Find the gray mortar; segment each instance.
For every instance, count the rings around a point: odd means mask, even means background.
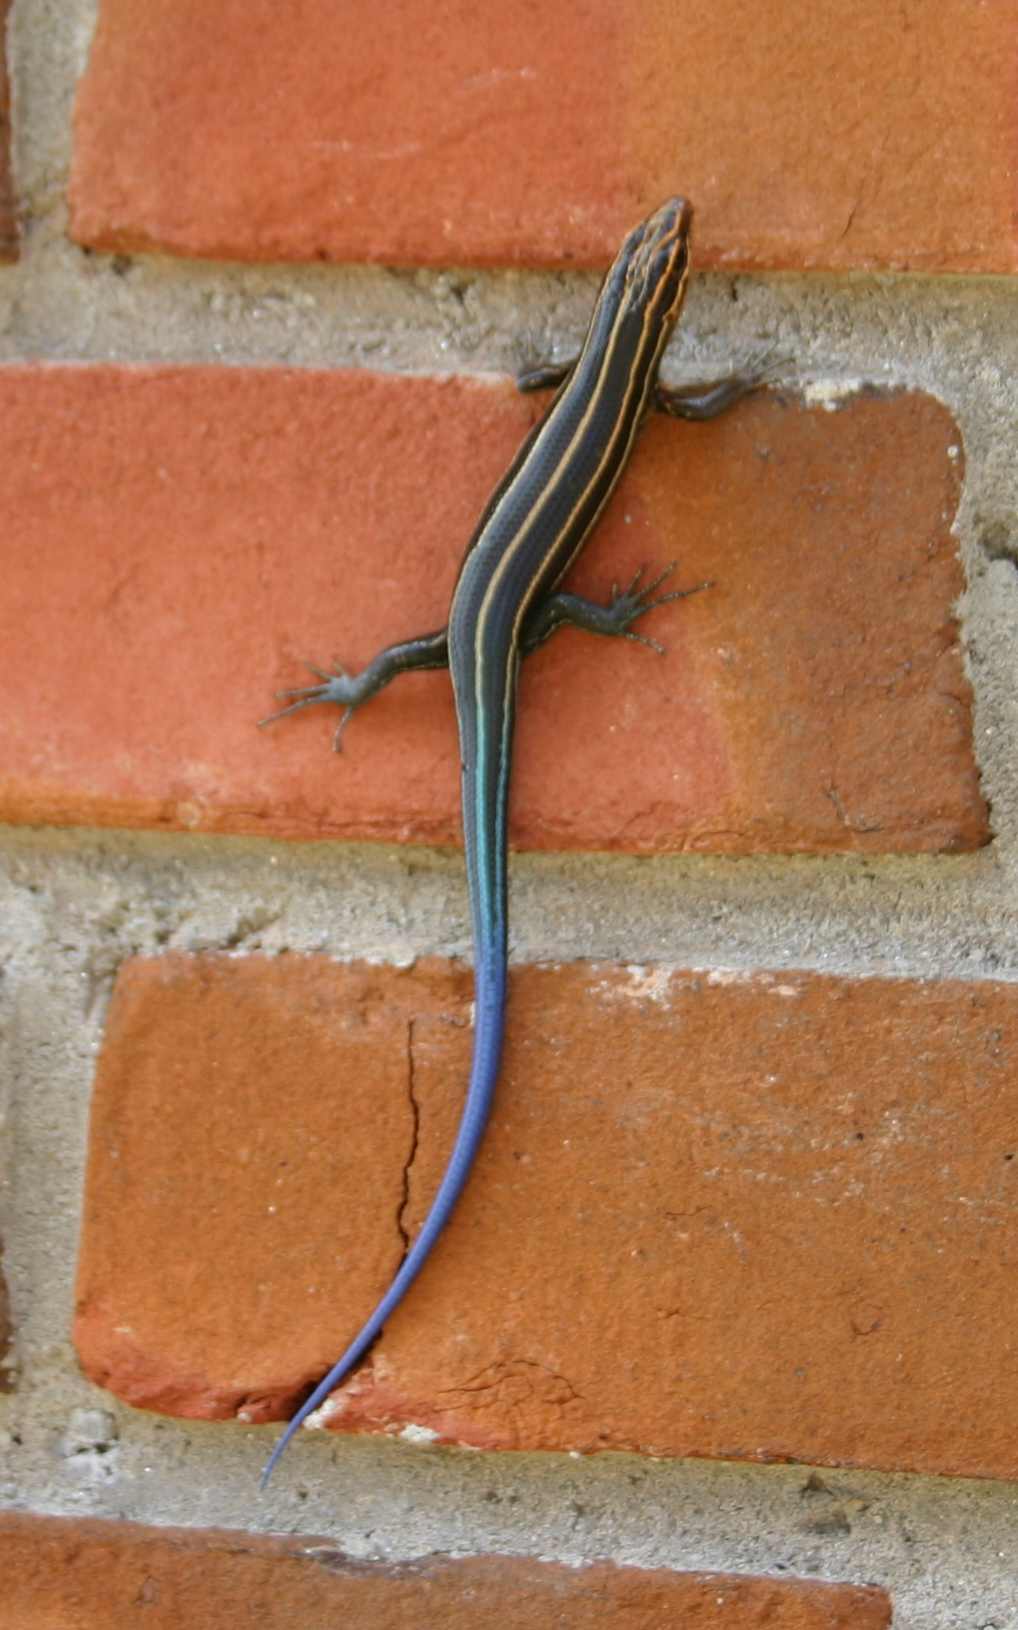
[[[469,954],[462,862],[455,853],[363,846],[9,829],[0,836],[0,1106],[7,1116],[0,1218],[15,1312],[21,1384],[0,1402],[6,1437],[0,1497],[12,1509],[327,1535],[356,1557],[412,1558],[432,1551],[516,1553],[573,1562],[602,1557],[641,1565],[796,1574],[884,1584],[895,1598],[897,1630],[1001,1630],[1018,1625],[1018,1486],[999,1482],[637,1458],[464,1453],[393,1441],[307,1434],[264,1497],[256,1480],[275,1430],[169,1421],[127,1409],[80,1377],[68,1338],[89,1092],[110,984],[123,957],[172,949],[326,953],[407,961],[420,954]],[[1004,279],[713,276],[698,277],[665,376],[690,379],[773,347],[793,384],[895,383],[927,390],[951,406],[963,434],[968,469],[957,531],[970,586],[959,608],[976,701],[975,740],[997,840],[981,853],[947,859],[749,859],[522,856],[513,863],[513,954],[520,959],[604,958],[631,962],[1013,979],[1018,977],[1018,705],[1015,682],[1018,617],[1018,284]],[[71,99],[95,20],[89,0],[17,0],[10,25],[18,188],[26,212],[23,260],[0,274],[0,362],[99,360],[311,367],[366,366],[410,372],[506,372],[537,356],[569,355],[581,335],[596,279],[582,275],[275,266],[248,267],[83,255],[63,235]]]

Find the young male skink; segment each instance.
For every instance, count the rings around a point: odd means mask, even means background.
[[[427,1216],[387,1292],[347,1349],[290,1421],[263,1471],[263,1487],[295,1431],[363,1357],[423,1266],[465,1184],[488,1119],[502,1054],[507,976],[507,805],[519,660],[567,622],[600,634],[620,635],[662,649],[630,627],[644,613],[693,589],[653,597],[668,571],[641,590],[639,575],[604,607],[556,589],[622,474],[641,422],[652,405],[679,417],[705,419],[719,413],[761,382],[761,375],[734,376],[707,386],[668,392],[656,383],[659,364],[681,308],[689,271],[691,206],[676,196],[628,235],[602,286],[581,352],[567,368],[537,370],[519,381],[524,388],[560,384],[548,412],[529,433],[481,516],[460,568],[446,629],[383,649],[358,675],[315,671],[322,683],[284,694],[294,700],[273,718],[322,701],[344,708],[336,740],[354,710],[403,671],[450,667],[461,747],[463,824],[475,960],[475,1012],[472,1065],[459,1127],[445,1173]]]

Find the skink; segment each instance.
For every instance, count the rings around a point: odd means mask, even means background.
[[[652,598],[670,569],[641,589],[641,573],[605,607],[558,590],[559,583],[606,504],[630,455],[638,429],[651,405],[683,418],[711,418],[760,383],[760,375],[736,376],[706,386],[668,392],[657,384],[658,367],[682,306],[689,270],[692,207],[678,196],[669,200],[627,236],[602,285],[580,354],[568,367],[540,369],[520,379],[524,389],[559,383],[555,399],[525,440],[483,512],[460,567],[446,629],[383,649],[358,675],[314,670],[322,683],[283,693],[293,700],[273,719],[315,703],[336,703],[344,709],[336,740],[354,710],[403,672],[448,666],[453,684],[462,762],[462,809],[475,964],[475,1013],[472,1062],[464,1106],[447,1168],[423,1224],[386,1293],[346,1350],[291,1419],[266,1465],[262,1487],[298,1428],[363,1357],[420,1272],[464,1187],[487,1123],[502,1056],[507,980],[507,808],[519,660],[567,623],[601,634],[620,635],[662,649],[630,626],[647,610],[695,590],[675,591]]]

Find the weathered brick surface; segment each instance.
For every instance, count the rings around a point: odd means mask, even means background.
[[[0,263],[16,258],[18,243],[11,164],[10,94],[6,56],[7,21],[10,9],[10,0],[0,0]]]
[[[625,229],[664,197],[682,190],[700,207],[700,263],[741,267],[866,267],[1006,271],[1015,269],[1013,45],[1018,12],[1013,1],[925,0],[783,0],[707,7],[694,0],[587,0],[582,9],[514,1],[482,8],[462,0],[395,0],[359,17],[354,50],[348,11],[329,0],[217,0],[102,0],[99,29],[77,108],[72,227],[80,241],[107,249],[155,248],[214,257],[460,262],[594,263],[607,259]]]
[[[507,1057],[489,1134],[451,1227],[367,1362],[328,1408],[337,1430],[398,1432],[410,1423],[474,1447],[592,1451],[607,1448],[765,1460],[776,1458],[1012,1478],[1018,1475],[1018,1355],[1013,1334],[1018,1102],[1018,988],[1008,984],[668,972],[579,965],[514,971]],[[429,962],[411,971],[301,959],[171,958],[127,964],[119,976],[94,1092],[76,1338],[85,1371],[129,1402],[182,1415],[270,1420],[331,1364],[384,1287],[436,1186],[462,1098],[469,1051],[467,970]]]
[[[4,1580],[3,1630],[118,1630],[137,1624],[148,1630],[232,1630],[245,1623],[263,1630],[310,1630],[348,1624],[371,1630],[407,1630],[430,1624],[448,1630],[484,1630],[495,1621],[506,1630],[565,1624],[576,1629],[652,1630],[678,1623],[713,1630],[887,1630],[891,1608],[882,1590],[802,1580],[642,1570],[600,1564],[577,1569],[520,1558],[485,1557],[453,1560],[439,1555],[410,1563],[367,1563],[351,1560],[324,1539],[259,1537],[236,1531],[159,1528],[103,1521],[0,1515],[0,1572]]]
[[[0,371],[0,507],[4,520],[4,593],[0,600],[6,703],[0,714],[0,818],[15,822],[170,827],[292,836],[456,841],[458,834],[458,754],[447,674],[406,677],[369,705],[348,730],[341,759],[329,750],[337,713],[320,710],[257,732],[277,688],[306,682],[302,658],[362,665],[383,643],[442,625],[459,558],[486,497],[538,409],[509,385],[364,374],[211,369],[16,368]],[[988,836],[972,755],[970,701],[951,608],[963,585],[950,528],[963,469],[957,430],[945,409],[925,395],[857,396],[834,413],[768,394],[709,426],[654,419],[574,581],[599,598],[642,563],[681,562],[676,582],[715,581],[710,591],[655,613],[646,626],[669,645],[664,660],[636,645],[565,632],[525,664],[511,834],[519,846],[647,851],[896,851],[974,848]]]

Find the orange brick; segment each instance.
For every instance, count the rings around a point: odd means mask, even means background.
[[[980,6],[965,0],[888,7],[884,0],[790,0],[706,6],[695,0],[589,0],[582,6],[536,6],[521,0],[481,8],[464,0],[393,0],[360,20],[352,50],[349,12],[328,0],[216,0],[102,0],[98,32],[77,105],[71,229],[79,241],[102,249],[164,249],[178,254],[260,260],[372,260],[431,263],[604,263],[627,228],[672,192],[683,191],[699,207],[699,264],[734,267],[1015,271],[1013,50],[1018,11],[1013,0]]]
[[[807,1462],[1012,1478],[1018,1475],[1018,1360],[1011,1309],[1018,1184],[1018,988],[1011,984],[840,979],[793,972],[753,977],[578,965],[514,971],[507,1057],[490,1131],[452,1225],[366,1363],[328,1405],[337,1430],[398,1433],[411,1423],[445,1440],[489,1449],[607,1450]],[[88,1375],[129,1402],[179,1415],[268,1421],[328,1368],[379,1296],[434,1190],[461,1102],[469,1047],[466,970],[429,962],[411,972],[309,959],[170,958],[126,964],[119,977],[95,1087],[79,1280],[78,1350]]]
[[[444,1630],[484,1630],[495,1621],[506,1630],[566,1623],[578,1630],[657,1630],[661,1625],[682,1623],[719,1630],[887,1630],[891,1607],[883,1590],[803,1580],[645,1570],[601,1564],[575,1568],[512,1557],[446,1558],[372,1564],[349,1558],[326,1539],[261,1537],[236,1531],[146,1527],[120,1522],[8,1514],[0,1516],[0,1570],[4,1579],[4,1630],[117,1630],[139,1621],[149,1630],[231,1630],[245,1622],[267,1630],[351,1624],[386,1630],[441,1624]]]
[[[10,94],[6,58],[7,21],[10,8],[10,0],[0,0],[0,262],[12,261],[17,257],[18,241],[11,162]]]
[[[277,688],[306,682],[302,658],[361,665],[384,643],[442,625],[460,557],[483,503],[538,409],[509,385],[369,374],[210,369],[16,368],[0,372],[0,510],[5,515],[4,594],[0,599],[7,700],[0,716],[0,818],[13,822],[166,827],[267,835],[451,842],[458,838],[458,756],[448,676],[432,673],[402,680],[366,708],[347,733],[342,759],[329,751],[337,712],[318,710],[258,732]],[[525,665],[511,835],[520,847],[720,852],[970,850],[989,835],[972,755],[970,703],[951,606],[964,585],[950,532],[963,470],[957,430],[945,408],[922,394],[860,395],[833,413],[769,395],[703,427],[654,419],[574,581],[599,598],[642,563],[681,562],[676,582],[715,581],[711,591],[656,613],[648,625],[670,647],[664,660],[636,645],[564,632]]]

